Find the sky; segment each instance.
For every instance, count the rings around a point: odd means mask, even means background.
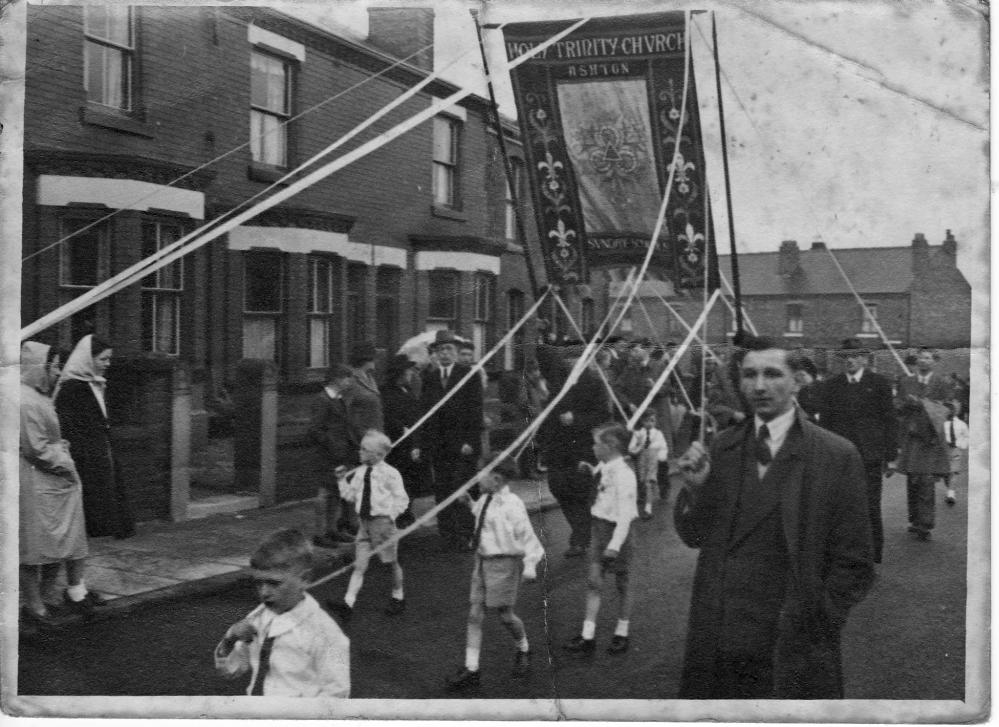
[[[959,242],[959,266],[975,288],[987,287],[989,223],[988,139],[989,133],[987,19],[972,2],[929,0],[918,2],[761,2],[672,3],[670,9],[713,9],[717,25],[737,248],[740,252],[776,250],[782,240],[795,239],[803,249],[820,237],[830,248],[909,245],[916,231],[924,233],[931,244],[940,244],[949,228]],[[483,22],[492,23],[661,11],[663,3],[494,1],[486,5],[458,0],[435,0],[436,67],[454,63],[443,76],[486,94],[470,7],[482,8]],[[727,253],[729,243],[723,177],[709,14],[695,15],[692,47],[719,250]],[[308,10],[319,23],[334,21],[363,37],[367,31],[366,2],[347,1]],[[491,69],[503,63],[502,30],[485,30]],[[495,86],[504,112],[515,116],[508,78],[502,73]]]

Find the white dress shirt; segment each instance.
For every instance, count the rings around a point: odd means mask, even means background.
[[[544,554],[544,550],[532,527],[526,507],[521,499],[505,485],[492,495],[482,526],[477,550],[477,554],[484,557],[505,555],[512,556],[523,556],[525,573],[531,578]],[[471,506],[476,527],[489,494],[484,494]]]
[[[629,452],[633,455],[637,455],[644,451],[652,451],[657,462],[666,462],[668,458],[668,446],[662,431],[657,428],[647,429],[643,427],[634,431],[629,445]],[[646,439],[650,441],[646,449]]]
[[[372,466],[370,503],[372,517],[385,516],[395,519],[405,511],[409,502],[409,498],[405,491],[402,477],[397,469],[382,460]],[[355,503],[356,512],[360,513],[363,496],[365,473],[369,465],[361,464],[350,477],[339,480],[340,494],[344,499]]]
[[[591,509],[591,516],[616,523],[614,532],[607,549],[618,551],[628,534],[631,522],[638,517],[637,502],[637,479],[634,472],[623,457],[619,456],[611,460],[599,464],[597,470],[601,476],[595,501]]]
[[[757,416],[754,417],[754,433],[758,434],[760,428],[763,424],[767,425],[769,436],[767,443],[771,453],[771,460],[775,457],[786,439],[788,433],[796,418],[797,408],[793,405],[789,410],[773,418],[770,422],[765,422]],[[758,473],[761,480],[766,472],[768,466],[758,463]]]
[[[228,655],[222,656],[224,639],[215,649],[214,658],[216,669],[225,676],[233,677],[250,672],[251,676],[247,689],[249,695],[256,679],[264,638],[275,636],[262,689],[264,696],[316,697],[321,696],[346,698],[350,696],[350,641],[333,620],[309,594],[305,593],[302,601],[284,614],[276,614],[261,603],[245,617],[257,630],[257,636],[248,644],[240,640]]]

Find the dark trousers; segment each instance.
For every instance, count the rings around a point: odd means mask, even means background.
[[[559,505],[571,529],[569,542],[572,547],[587,548],[590,542],[591,520],[590,512],[591,502],[591,477],[573,469],[557,469],[551,468],[548,473],[549,488]]]
[[[933,530],[935,523],[935,483],[937,478],[930,474],[908,474],[907,481],[908,516],[911,524],[924,531]]]
[[[881,461],[868,461],[864,463],[866,474],[867,485],[868,507],[874,551],[874,563],[882,563],[883,541],[884,543],[882,516],[882,500],[883,466]]]
[[[455,492],[469,479],[475,474],[475,456],[466,457],[441,454],[431,458],[435,499],[438,504]],[[440,534],[445,540],[458,542],[463,544],[469,542],[474,532],[474,519],[468,506],[458,499],[437,513],[437,527]]]

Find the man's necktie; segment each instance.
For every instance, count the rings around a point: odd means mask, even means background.
[[[956,447],[956,437],[954,424],[953,419],[947,421],[949,428],[949,435],[948,440],[951,447]]]
[[[756,458],[758,463],[765,466],[769,465],[772,460],[772,454],[768,443],[769,437],[769,431],[766,424],[762,424],[758,430],[756,440]]]
[[[274,641],[276,637],[267,637],[263,639],[260,653],[258,670],[250,694],[253,696],[263,696],[263,692],[264,682],[269,670],[269,661]]]
[[[368,465],[365,470],[361,504],[359,515],[363,518],[371,518],[371,480],[372,466]]]
[[[649,448],[651,439],[651,431],[646,429],[645,435],[645,439],[643,447],[643,450]]]
[[[472,541],[472,548],[473,552],[477,549],[481,539],[481,535],[485,519],[486,514],[493,497],[493,493],[486,494],[487,495],[478,519],[475,529]]]
[[[447,368],[441,368],[441,380],[442,388],[447,388],[447,384],[449,376],[448,377],[448,372]]]

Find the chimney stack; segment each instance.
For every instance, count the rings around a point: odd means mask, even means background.
[[[790,277],[796,274],[800,271],[800,263],[798,243],[794,240],[786,240],[781,243],[778,260],[778,274],[784,277]]]
[[[913,270],[917,272],[923,271],[927,268],[929,261],[929,245],[923,233],[915,233],[912,243],[913,265]]]
[[[956,257],[957,247],[957,242],[950,229],[947,229],[945,238],[942,244],[942,252],[952,257]]]
[[[368,43],[399,59],[407,58],[413,54],[418,53],[407,61],[412,65],[433,72],[434,54],[434,47],[426,48],[434,43],[434,9],[429,7],[376,7],[368,9],[369,23]]]

